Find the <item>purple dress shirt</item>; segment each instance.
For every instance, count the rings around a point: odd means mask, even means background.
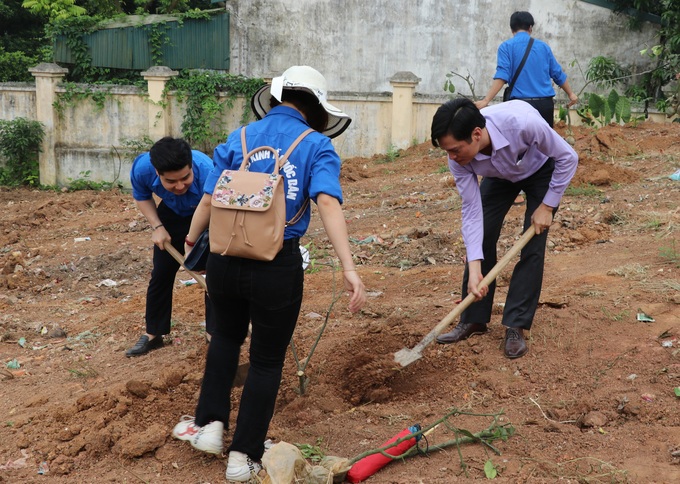
[[[492,151],[490,156],[478,153],[468,165],[462,166],[449,158],[449,167],[455,179],[457,188],[462,198],[462,233],[467,252],[468,261],[483,259],[482,243],[483,239],[483,215],[478,176],[500,178],[516,183],[536,173],[550,157],[555,160],[555,168],[543,203],[551,207],[557,207],[577,167],[578,156],[571,146],[545,122],[537,110],[524,101],[515,100],[486,107],[480,111],[486,119],[486,125],[492,145]]]

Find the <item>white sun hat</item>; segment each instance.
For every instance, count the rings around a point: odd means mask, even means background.
[[[328,126],[321,132],[332,139],[346,130],[352,120],[346,113],[327,102],[327,83],[323,75],[313,68],[308,66],[291,66],[282,75],[272,79],[271,85],[266,85],[259,89],[251,101],[251,107],[257,118],[262,119],[270,109],[270,96],[281,102],[283,89],[294,89],[308,91],[317,97],[320,103],[329,115]]]

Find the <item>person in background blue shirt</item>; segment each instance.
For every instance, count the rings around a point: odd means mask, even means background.
[[[510,99],[518,99],[526,101],[535,107],[552,128],[554,124],[554,100],[555,92],[552,82],[560,86],[569,97],[568,107],[578,102],[578,97],[572,90],[567,80],[567,76],[555,58],[550,47],[544,42],[534,38],[533,45],[523,68],[518,77],[510,95]],[[497,67],[493,82],[485,97],[474,104],[480,109],[486,107],[506,83],[510,83],[523,57],[531,36],[534,21],[533,17],[529,12],[519,11],[512,14],[510,20],[510,26],[513,36],[500,45],[497,52]]]
[[[193,214],[203,195],[203,185],[213,166],[212,160],[205,154],[192,149],[185,140],[165,136],[156,142],[148,152],[138,155],[133,162],[130,177],[135,204],[148,222],[152,230],[151,239],[154,245],[153,254],[153,267],[147,292],[145,317],[146,331],[133,346],[125,351],[128,357],[138,356],[163,346],[163,335],[170,334],[173,291],[175,277],[180,265],[164,248],[169,241],[182,255]],[[210,304],[206,293],[206,332],[210,335]],[[161,200],[157,207],[154,193]]]
[[[522,250],[519,262],[515,266],[510,282],[501,324],[506,327],[504,349],[505,357],[512,358],[522,357],[528,350],[524,337],[524,330],[530,330],[541,292],[547,234],[560,201],[577,168],[578,156],[571,146],[545,122],[536,109],[523,101],[513,100],[488,107],[480,111],[469,99],[459,98],[441,105],[433,118],[431,132],[433,145],[447,151],[450,170],[462,199],[462,234],[467,253],[462,292],[463,299],[471,292],[478,299],[462,313],[459,324],[450,332],[439,336],[436,341],[443,344],[456,343],[473,335],[486,332],[492,311],[495,282],[486,287],[480,284],[484,276],[495,266],[497,245],[504,219],[520,189],[526,193],[525,232],[532,224],[536,233]]]
[[[357,312],[366,301],[366,291],[354,264],[349,243],[346,223],[342,210],[342,192],[339,178],[341,161],[329,138],[341,134],[351,122],[350,117],[327,101],[326,79],[310,66],[292,66],[253,96],[251,105],[259,120],[248,125],[245,133],[248,150],[267,145],[285,154],[296,138],[311,127],[313,131],[306,136],[293,151],[282,168],[286,203],[286,220],[291,220],[301,207],[305,207],[305,215],[285,229],[283,247],[271,262],[210,253],[207,263],[207,283],[215,313],[215,330],[210,341],[200,395],[194,417],[184,416],[171,433],[177,439],[188,441],[199,451],[220,454],[223,449],[223,431],[230,421],[230,392],[238,364],[241,347],[252,324],[249,354],[250,365],[241,396],[236,424],[228,455],[226,477],[228,481],[247,482],[262,469],[261,459],[280,384],[286,352],[297,322],[303,297],[304,272],[299,242],[310,224],[310,204],[304,204],[308,198],[315,202],[327,235],[341,264],[344,287],[349,294],[349,311]],[[195,241],[210,222],[210,234],[222,228],[210,220],[210,208],[213,190],[222,171],[239,169],[244,156],[241,140],[242,127],[231,133],[225,143],[218,146],[214,153],[215,168],[205,184],[205,194],[193,218],[187,241]],[[250,163],[249,170],[270,173],[274,168],[274,159],[268,158]]]

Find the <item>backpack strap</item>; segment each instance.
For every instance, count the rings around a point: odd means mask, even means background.
[[[296,138],[284,155],[278,159],[278,167],[276,167],[275,172],[278,172],[283,166],[288,158],[301,141],[309,134],[315,130],[311,128],[308,128]],[[246,143],[246,128],[244,125],[241,131],[241,141],[243,153],[243,163],[246,162],[248,153]]]
[[[309,134],[314,131],[312,128],[309,128],[302,133],[301,133],[295,141],[291,145],[285,154],[279,159],[280,163],[279,162],[280,168],[278,169],[282,168],[288,158],[293,151],[302,140]],[[286,226],[290,226],[295,224],[300,220],[307,209],[309,205],[309,197],[307,197],[298,211],[290,220],[286,222]]]
[[[291,145],[284,155],[278,159],[278,165],[273,172],[277,173],[282,168],[286,161],[301,141],[309,134],[315,130],[309,128],[302,133],[301,133]],[[295,224],[300,220],[307,209],[309,205],[309,197],[307,197],[298,211],[285,225],[288,226]],[[244,125],[241,131],[241,141],[243,153],[243,163],[246,162],[248,152],[246,145],[246,128]]]
[[[520,64],[511,81],[508,87],[508,100],[510,97],[513,89],[518,77],[522,70],[526,62],[528,56],[531,50],[531,48],[534,42],[534,38],[531,36],[527,46],[523,57]]]
[[[242,164],[246,162],[248,152],[246,146],[246,126],[243,126],[241,132],[241,141],[243,153],[243,160]]]
[[[289,148],[283,156],[279,158],[279,165],[278,169],[280,170],[294,150],[303,139],[309,134],[314,131],[312,128],[309,128],[306,130],[297,137],[295,141],[291,144]]]
[[[294,217],[287,221],[285,225],[286,227],[291,226],[298,222],[300,220],[307,209],[310,203],[310,200],[308,196],[303,203],[303,204]]]

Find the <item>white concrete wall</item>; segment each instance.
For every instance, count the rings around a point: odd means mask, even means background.
[[[0,83],[0,119],[9,120],[21,117],[29,119],[36,119],[35,84],[27,83]]]
[[[117,86],[110,89],[93,87],[93,89],[102,89],[108,92],[103,108],[98,107],[94,102],[87,98],[67,107],[59,118],[56,135],[58,142],[55,148],[58,161],[57,174],[57,184],[67,185],[70,181],[85,177],[84,173],[90,171],[89,180],[98,181],[120,182],[125,187],[130,187],[129,173],[132,161],[138,153],[132,152],[126,142],[139,141],[149,134],[149,124],[154,122],[149,117],[147,92],[134,87]],[[168,127],[167,136],[182,137],[181,126],[185,107],[171,92],[168,99],[167,121]],[[235,100],[233,109],[226,110],[215,129],[222,129],[227,133],[240,126],[244,99]],[[65,92],[63,88],[57,88],[57,93]],[[212,151],[204,149],[208,155],[212,157]]]
[[[327,76],[330,90],[345,92],[372,92],[391,91],[388,79],[398,71],[410,71],[422,79],[417,91],[423,94],[442,94],[446,74],[453,70],[465,76],[469,73],[476,82],[475,95],[483,96],[490,85],[495,70],[497,45],[511,36],[509,20],[512,11],[523,10],[531,12],[535,19],[534,36],[548,43],[567,74],[573,89],[578,92],[585,83],[582,72],[569,64],[577,60],[584,72],[591,58],[601,55],[608,56],[639,71],[650,62],[638,52],[653,43],[658,26],[646,23],[640,32],[633,32],[626,26],[627,19],[607,9],[577,0],[270,0],[227,0],[227,8],[231,13],[231,72],[248,76],[271,77],[296,64],[309,64]],[[469,96],[470,91],[464,80],[455,79],[457,90]]]

